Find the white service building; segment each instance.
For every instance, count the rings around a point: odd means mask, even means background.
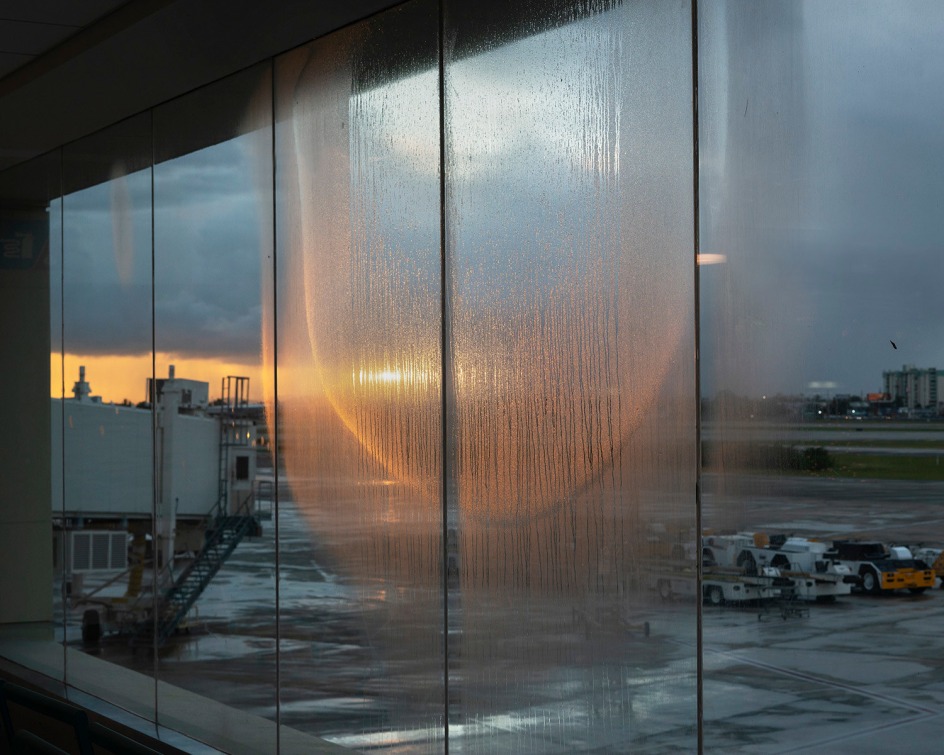
[[[71,399],[52,399],[51,432],[53,448],[62,450],[64,465],[53,465],[52,511],[65,531],[112,529],[139,530],[153,519],[166,558],[178,551],[198,547],[202,537],[178,538],[184,528],[202,534],[202,524],[224,498],[224,512],[234,513],[252,497],[255,474],[254,424],[208,412],[208,383],[176,378],[171,367],[170,377],[156,381],[157,393],[154,409],[104,403],[92,395],[82,367]]]

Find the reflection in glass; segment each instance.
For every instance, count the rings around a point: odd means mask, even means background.
[[[62,413],[63,475],[61,488],[54,489],[54,507],[63,511],[57,535],[64,539],[63,579],[66,583],[69,610],[64,639],[68,648],[88,651],[67,653],[67,679],[70,684],[93,693],[109,688],[106,660],[129,666],[148,675],[153,669],[149,653],[133,655],[128,640],[145,645],[151,641],[156,554],[153,526],[154,483],[152,414],[144,390],[151,373],[151,222],[150,115],[129,120],[63,149],[63,328],[62,343],[65,395],[53,407]],[[139,682],[121,703],[142,716],[153,718],[153,690]]]
[[[706,752],[741,750],[934,750],[927,723],[939,709],[914,702],[935,700],[936,673],[926,661],[942,652],[939,639],[918,629],[940,619],[935,597],[908,549],[877,564],[834,542],[849,540],[906,548],[922,545],[930,563],[944,546],[936,505],[943,495],[941,401],[930,393],[944,359],[940,291],[941,126],[944,98],[931,73],[944,67],[944,7],[926,2],[753,3],[720,1],[699,3],[699,70],[701,251],[724,263],[701,268],[704,459],[704,542],[718,566],[774,565],[793,586],[750,611],[738,611],[734,602],[704,608]],[[838,566],[856,583],[823,593]],[[797,544],[822,550],[810,569],[796,553]],[[924,383],[928,390],[920,400],[908,388],[908,373]],[[874,584],[879,572],[902,581]],[[758,614],[776,617],[779,626],[757,621]]]
[[[258,716],[276,717],[275,544],[273,480],[263,396],[271,381],[272,363],[263,364],[262,342],[264,325],[263,302],[272,307],[272,193],[271,71],[264,65],[218,82],[154,110],[155,325],[157,476],[157,535],[163,565],[157,637],[160,648],[159,679]],[[158,689],[158,721],[172,727],[194,719],[191,707],[163,687]],[[259,741],[238,744],[265,752],[275,749],[275,730],[261,728]],[[201,720],[206,736],[220,736],[227,728],[207,710]]]
[[[469,751],[539,752],[596,749],[626,751],[645,742],[689,751],[695,744],[695,665],[693,299],[690,18],[687,4],[558,4],[546,15],[535,5],[520,15],[496,2],[486,12],[447,6],[446,141],[449,382],[449,539],[450,741]]]
[[[423,2],[400,7],[277,59],[278,367],[280,448],[288,484],[281,487],[281,721],[358,748],[383,744],[442,748],[443,695],[440,344],[437,16],[435,4]]]

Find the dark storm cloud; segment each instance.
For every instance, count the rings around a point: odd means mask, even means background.
[[[837,3],[739,5],[736,24],[709,5],[707,31],[700,40],[707,59],[703,96],[703,250],[728,254],[728,268],[702,270],[705,382],[709,391],[725,387],[749,394],[804,390],[811,381],[834,381],[842,393],[881,389],[882,372],[910,363],[926,367],[944,367],[944,310],[940,304],[942,207],[944,200],[944,90],[935,82],[944,68],[944,7],[893,2]]]
[[[728,263],[702,269],[702,353],[705,391],[727,388],[750,394],[803,390],[812,381],[834,381],[847,392],[879,389],[882,371],[907,363],[944,368],[944,313],[939,292],[944,263],[940,249],[944,200],[944,88],[937,83],[944,66],[944,5],[899,2],[761,3],[700,3],[700,62],[701,252],[725,254]],[[158,165],[155,172],[156,312],[158,348],[187,354],[256,357],[259,351],[262,271],[271,237],[266,221],[271,182],[256,175],[248,139],[243,138]],[[150,175],[138,174],[66,197],[66,349],[122,353],[146,351],[150,322]],[[531,256],[539,273],[550,275],[561,261],[541,238],[542,227],[566,237],[561,218],[578,233],[587,223],[588,206],[561,194],[553,174],[535,175],[534,165],[561,151],[529,154],[542,133],[532,128],[523,144],[502,155],[506,178],[471,175],[467,180],[487,199],[474,217],[461,217],[464,229],[476,240],[475,258],[463,262],[496,272],[519,265],[522,253]],[[407,223],[389,241],[407,251],[438,237],[436,212]],[[450,171],[473,170],[485,141],[479,136],[468,145],[452,145],[464,162]],[[384,218],[402,215],[410,196],[389,195],[380,207]],[[405,186],[438,186],[435,175],[412,174],[402,165]],[[648,201],[654,183],[647,178],[632,189]],[[451,212],[467,213],[461,197],[450,194]],[[519,98],[522,83],[507,83],[509,102]],[[498,86],[492,82],[480,100],[486,110]],[[514,112],[505,109],[498,116],[513,131]],[[562,104],[551,98],[548,107],[556,113]],[[498,217],[505,217],[504,231],[495,231]]]
[[[253,171],[244,139],[226,143],[156,166],[154,178],[154,328],[157,349],[189,356],[257,360],[261,346],[261,263],[271,263],[270,251],[259,248],[272,238],[262,228]],[[144,354],[151,348],[151,183],[149,171],[115,179],[66,197],[64,222],[66,242],[64,247],[66,350],[79,353]]]
[[[823,52],[809,62],[810,120],[807,129],[812,147],[806,169],[820,180],[812,182],[808,210],[821,237],[806,249],[811,281],[817,281],[820,317],[825,337],[820,348],[812,351],[826,373],[833,372],[845,390],[880,389],[882,370],[897,369],[905,362],[927,367],[944,366],[944,311],[940,303],[941,258],[941,209],[944,198],[944,142],[939,125],[944,121],[944,93],[938,84],[939,72],[944,69],[944,50],[939,43],[944,29],[944,13],[939,5],[918,16],[913,6],[900,3],[858,5],[855,13],[839,15],[817,5],[808,10],[806,28],[810,46]],[[893,338],[900,348],[893,353],[887,341]]]

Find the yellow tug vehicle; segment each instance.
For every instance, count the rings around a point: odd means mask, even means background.
[[[936,579],[935,571],[923,560],[915,557],[908,548],[900,546],[886,547],[882,542],[868,541],[835,540],[829,555],[846,564],[859,576],[861,589],[865,592],[875,594],[902,589],[906,589],[915,594],[921,593],[934,586]]]
[[[931,564],[931,568],[939,579],[941,588],[944,589],[944,549],[931,547],[921,545],[908,546],[914,558],[923,560],[927,563]]]

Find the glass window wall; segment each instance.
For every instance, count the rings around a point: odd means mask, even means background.
[[[390,746],[434,752],[443,750],[444,662],[442,555],[441,285],[437,9],[433,2],[417,2],[354,26],[276,60],[278,286],[278,410],[284,485],[280,484],[281,546],[281,721],[357,749]]]
[[[146,113],[63,148],[62,242],[62,370],[65,394],[52,402],[62,417],[61,490],[56,487],[63,513],[54,533],[63,540],[65,552],[61,575],[67,596],[64,641],[66,648],[66,683],[104,697],[111,688],[107,663],[126,665],[139,673],[126,675],[130,690],[123,706],[144,717],[154,717],[153,677],[155,666],[149,653],[132,654],[132,646],[151,644],[157,579],[161,571],[155,529],[153,414],[145,392],[152,369],[152,228],[151,113]],[[101,636],[118,627],[129,639],[122,645],[100,645]]]
[[[316,745],[412,752],[779,751],[870,741],[883,752],[937,740],[937,563],[944,546],[935,507],[942,490],[938,224],[941,100],[935,83],[944,13],[930,2],[762,3],[726,0],[690,2],[555,2],[480,5],[414,0],[174,100],[0,175],[3,436],[0,523],[0,655],[225,750],[308,751]]]
[[[230,710],[276,719],[276,529],[274,479],[265,397],[271,394],[275,367],[271,356],[273,285],[271,66],[265,63],[173,101],[154,110],[154,326],[157,522],[165,562],[156,630],[159,656],[158,719],[162,725],[183,729],[192,718],[192,701],[176,693],[183,688],[225,705],[205,707],[199,727],[221,747],[274,751],[276,743],[275,727],[257,727],[255,737],[220,741]]]
[[[695,453],[691,68],[691,23],[685,3],[630,6],[558,3],[545,19],[543,6],[470,5],[446,5],[445,117],[447,398],[447,521],[450,741],[468,752],[628,751],[645,743],[682,751],[695,749],[695,561],[693,557]]]
[[[56,534],[64,565],[57,571],[67,684],[114,701],[109,675],[129,686],[119,705],[226,749],[305,750],[316,736],[353,749],[526,751],[695,746],[695,433],[691,66],[691,16],[685,2],[629,8],[561,2],[550,8],[493,9],[488,24],[460,7],[421,0],[374,17],[63,148],[64,186],[47,208],[61,213],[62,253],[53,261],[50,345],[55,416],[52,453]],[[231,729],[239,716],[281,722],[242,739]]]
[[[944,28],[944,8],[932,2],[814,3],[699,2],[699,70],[701,251],[707,264],[701,266],[704,554],[706,587],[731,568],[765,598],[750,607],[720,592],[704,612],[705,751],[932,751],[935,732],[938,636],[925,632],[941,615],[934,564],[944,544],[937,513],[944,477],[939,461],[942,430],[938,374],[942,358],[940,279],[941,123],[944,98],[931,81],[944,64],[938,39]]]

